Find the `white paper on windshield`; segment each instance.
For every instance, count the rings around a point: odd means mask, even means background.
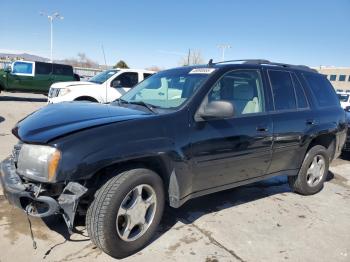
[[[214,71],[216,70],[213,68],[195,68],[197,69],[193,69],[188,73],[191,74],[209,74],[213,72]]]

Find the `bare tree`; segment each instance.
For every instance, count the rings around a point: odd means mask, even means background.
[[[99,66],[99,64],[95,61],[87,57],[85,53],[80,52],[80,53],[77,54],[77,58],[70,58],[62,60],[63,63],[68,64],[74,66],[92,68],[98,68]]]
[[[163,69],[157,66],[154,65],[146,68],[144,69],[152,71],[157,72],[164,70]]]
[[[200,51],[198,50],[189,50],[188,55],[184,57],[180,60],[179,64],[183,66],[194,65],[203,64],[204,62],[204,60]]]

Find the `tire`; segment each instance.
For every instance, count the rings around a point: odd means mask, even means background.
[[[98,247],[106,253],[115,258],[123,258],[133,254],[142,249],[152,238],[156,231],[157,227],[160,222],[163,213],[165,200],[164,195],[164,191],[162,179],[154,172],[148,169],[138,168],[120,173],[110,179],[96,192],[94,200],[88,209],[86,217],[86,224],[87,230],[92,242]],[[131,202],[134,198],[129,196],[135,188],[141,188],[142,193],[141,196],[146,195],[146,190],[152,190],[156,197],[156,204],[146,209],[144,216],[139,216],[137,212],[132,215],[119,215],[120,210],[131,210],[135,204],[130,207],[125,207],[125,203]],[[134,235],[142,229],[148,227],[143,234],[133,241],[131,236],[128,240],[122,239],[122,226],[131,224],[132,219],[127,217],[139,218],[148,217],[149,214],[153,214],[151,219],[147,226],[143,227],[136,226],[130,231],[130,237],[134,231]],[[139,200],[139,202],[135,201],[135,203],[146,203],[148,202]],[[126,209],[121,209],[122,205]]]
[[[291,188],[294,192],[304,195],[310,195],[314,194],[318,192],[323,188],[324,182],[326,180],[329,168],[329,156],[326,148],[320,145],[316,145],[311,148],[307,153],[297,176],[289,176],[288,181]],[[316,158],[316,163],[321,163],[321,159],[324,161],[324,168],[318,169],[321,172],[317,172],[320,174],[318,178],[313,178],[312,171],[308,171],[312,169],[313,162]],[[314,184],[312,184],[312,181],[315,181]]]
[[[88,102],[96,103],[99,102],[95,99],[91,97],[79,97],[77,98],[73,101]]]

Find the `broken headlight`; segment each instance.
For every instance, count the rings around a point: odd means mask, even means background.
[[[51,182],[55,179],[58,166],[61,158],[61,154],[59,150],[53,147],[48,146],[38,145],[23,144],[19,154],[17,165],[17,172],[21,175],[25,177],[36,181],[43,182]]]

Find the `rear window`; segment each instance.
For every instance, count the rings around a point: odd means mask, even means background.
[[[54,64],[53,67],[53,74],[57,75],[72,76],[73,76],[73,70],[71,66],[56,64]]]
[[[36,62],[35,69],[35,74],[39,74],[46,75],[51,74],[52,70],[52,66],[54,65],[51,64],[39,62]]]
[[[330,83],[324,76],[317,74],[311,74],[303,73],[304,77],[310,88],[313,94],[316,99],[317,105],[320,107],[324,107],[339,106],[339,100],[333,87]]]

